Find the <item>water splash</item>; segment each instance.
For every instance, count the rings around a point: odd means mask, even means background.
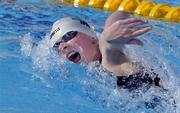
[[[164,59],[162,52],[154,48],[158,47],[155,43],[149,42],[146,39],[147,43],[145,48],[136,48],[133,46],[129,46],[126,51],[134,61],[135,60],[143,62],[143,65],[150,69],[153,67],[155,71],[159,74],[165,82],[165,86],[170,91],[164,92],[157,88],[150,88],[148,91],[144,92],[142,90],[138,90],[132,93],[127,90],[123,89],[119,89],[116,84],[116,77],[112,76],[102,68],[98,62],[94,62],[88,65],[83,64],[79,65],[74,64],[66,60],[62,57],[58,55],[56,51],[48,47],[47,44],[48,34],[45,39],[39,42],[38,41],[38,46],[32,46],[32,37],[29,33],[23,36],[27,38],[22,40],[21,49],[22,53],[26,56],[30,56],[32,58],[33,66],[34,74],[33,72],[33,77],[39,79],[46,84],[46,86],[51,88],[61,85],[67,89],[76,91],[81,92],[80,95],[84,95],[92,100],[98,104],[102,105],[106,109],[110,110],[111,112],[118,113],[122,113],[129,112],[127,113],[139,112],[152,113],[150,112],[163,113],[177,113],[174,109],[175,105],[178,112],[179,110],[179,101],[178,97],[180,93],[179,92],[180,90],[175,82],[175,76],[170,76],[172,70],[168,66],[166,59]],[[159,53],[155,55],[153,53]],[[174,99],[176,101],[174,104]]]
[[[21,43],[21,51],[22,55],[26,56],[30,56],[31,54],[33,44],[32,39],[33,39],[30,35],[30,33],[27,34],[23,36],[25,37],[21,38],[22,39],[20,45]]]

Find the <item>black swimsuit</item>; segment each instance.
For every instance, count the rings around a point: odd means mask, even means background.
[[[152,72],[148,72],[142,73],[144,72],[140,72],[132,75],[126,76],[118,76],[117,79],[117,85],[121,88],[123,88],[131,90],[136,89],[144,85],[146,86],[150,86],[154,84],[156,86],[160,86],[160,78],[157,76],[159,75],[153,72],[151,73]]]
[[[157,76],[159,75],[153,72],[147,71],[142,70],[141,72],[127,76],[117,76],[117,86],[120,86],[118,87],[123,88],[131,90],[136,89],[140,87],[144,84],[146,84],[147,87],[147,85],[149,86],[154,84],[156,86],[160,86],[160,78]],[[99,63],[101,64],[102,59],[101,57]],[[113,75],[112,71],[110,75]]]

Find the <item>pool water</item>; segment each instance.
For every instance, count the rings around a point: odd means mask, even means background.
[[[145,92],[137,91],[137,95],[134,99],[134,95],[123,89],[119,89],[113,86],[115,78],[111,77],[95,62],[88,65],[83,64],[79,65],[74,64],[58,56],[53,50],[49,50],[45,43],[52,26],[53,22],[63,17],[69,16],[82,18],[94,26],[97,32],[101,32],[106,18],[111,14],[89,8],[76,8],[62,3],[45,0],[0,0],[0,113],[179,113],[180,111],[180,52],[180,24],[168,23],[160,21],[149,20],[151,25],[153,26],[153,30],[146,34],[139,37],[145,44],[143,47],[128,45],[126,48],[126,52],[132,60],[141,61],[148,68],[153,68],[160,76],[163,80],[168,91],[166,94],[157,88],[152,88]],[[168,3],[174,6],[180,6],[179,0],[153,0],[162,3]],[[149,107],[143,104],[149,102],[156,107]],[[153,102],[154,97],[159,97],[154,101]],[[161,102],[157,102],[159,98]],[[175,99],[175,107],[173,104]]]

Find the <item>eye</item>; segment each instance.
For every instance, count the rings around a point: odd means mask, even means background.
[[[62,42],[61,40],[60,42],[56,42],[54,46],[54,48],[58,48]]]
[[[71,31],[67,33],[62,37],[63,41],[67,42],[68,41],[72,39],[77,35],[77,31]]]

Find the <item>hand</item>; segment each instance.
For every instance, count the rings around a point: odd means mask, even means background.
[[[122,19],[117,21],[103,31],[102,36],[104,39],[101,40],[106,40],[108,42],[112,44],[118,43],[119,45],[119,43],[124,44],[132,44],[143,45],[143,42],[138,39],[136,39],[134,38],[145,33],[152,29],[152,28],[148,26],[149,27],[138,27],[139,25],[143,25],[148,23],[149,22],[140,19],[134,18],[129,18],[125,19]]]

